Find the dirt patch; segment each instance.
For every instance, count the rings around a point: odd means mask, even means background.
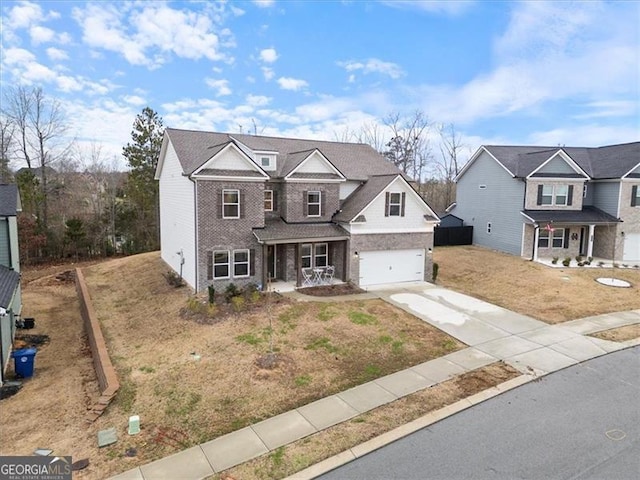
[[[640,338],[640,324],[634,324],[594,333],[589,335],[593,337],[616,342],[622,342],[633,339]]]
[[[352,284],[346,283],[347,284],[326,285],[302,288],[297,291],[306,295],[322,297],[348,295],[363,293],[366,292]]]
[[[44,345],[48,344],[50,341],[49,335],[41,334],[30,334],[16,333],[14,338],[13,349],[21,349],[31,347],[41,348]]]
[[[433,411],[520,375],[515,369],[503,363],[496,363],[468,373],[378,408],[340,424],[281,448],[259,458],[243,464],[211,477],[210,480],[228,480],[232,479],[253,480],[266,480],[285,477],[361,443],[407,423]]]
[[[439,247],[434,250],[434,261],[439,264],[438,284],[552,324],[594,315],[640,308],[640,270],[619,268],[614,269],[594,268],[553,268],[515,256],[474,246],[458,246],[454,247]],[[614,289],[596,282],[595,278],[612,275],[631,283],[631,288]]]

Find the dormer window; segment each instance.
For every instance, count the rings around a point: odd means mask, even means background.
[[[263,168],[267,168],[270,167],[271,162],[269,157],[261,157],[261,165]]]
[[[385,200],[385,216],[404,216],[405,206],[405,192],[387,192]]]
[[[276,158],[275,154],[270,153],[254,152],[254,157],[255,161],[263,170],[268,171],[276,171]]]

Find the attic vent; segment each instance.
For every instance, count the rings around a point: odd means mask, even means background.
[[[479,187],[479,189],[486,189],[487,187],[488,186],[484,184],[480,184]]]

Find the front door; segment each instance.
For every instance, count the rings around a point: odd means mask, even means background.
[[[587,255],[588,247],[588,237],[589,239],[588,231],[587,227],[581,227],[580,234],[580,250],[579,255],[583,257]]]
[[[268,278],[272,280],[276,278],[276,245],[267,245],[267,260]]]

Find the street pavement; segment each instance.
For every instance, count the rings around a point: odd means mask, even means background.
[[[640,477],[640,348],[635,347],[602,356],[551,374],[474,406],[342,466],[318,478],[323,480],[420,479],[477,479],[509,479],[636,480]]]

